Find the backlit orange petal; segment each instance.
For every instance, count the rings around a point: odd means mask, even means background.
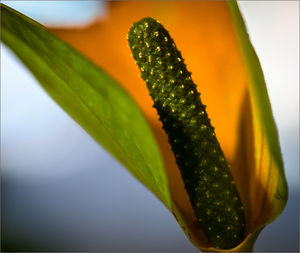
[[[209,245],[206,241],[196,220],[187,195],[184,189],[183,183],[167,138],[161,127],[156,111],[152,107],[152,102],[145,85],[140,77],[138,69],[130,55],[126,35],[133,23],[148,15],[159,20],[169,31],[181,52],[194,81],[198,86],[203,103],[207,105],[207,110],[226,157],[230,165],[245,208],[248,232],[250,233],[238,250],[248,249],[245,244],[257,237],[258,231],[254,230],[259,226],[262,226],[277,209],[273,204],[274,197],[280,177],[278,170],[278,164],[275,164],[269,149],[269,143],[266,139],[261,117],[254,98],[254,94],[247,70],[231,14],[225,1],[195,1],[191,2],[169,1],[131,2],[110,2],[107,17],[100,19],[88,27],[75,29],[51,29],[54,33],[71,44],[115,78],[134,98],[144,113],[156,136],[163,156],[168,175],[170,191],[175,205],[172,211],[176,218],[179,219],[184,231],[194,244],[203,249],[208,249]]]

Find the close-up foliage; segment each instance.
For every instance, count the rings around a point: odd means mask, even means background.
[[[108,2],[107,17],[93,21],[85,27],[47,27],[1,3],[1,40],[17,57],[32,74],[46,93],[99,144],[155,196],[174,218],[190,242],[200,251],[227,252],[239,252],[252,251],[256,240],[263,229],[278,218],[285,208],[288,198],[288,188],[277,129],[273,115],[262,67],[250,39],[237,1],[196,1],[192,2],[170,1],[132,2]],[[15,249],[11,242],[4,250]]]

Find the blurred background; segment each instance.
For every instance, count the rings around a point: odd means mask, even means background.
[[[8,48],[1,44],[1,229],[2,251],[179,251],[192,252],[198,251],[188,240],[168,210],[142,185],[136,180],[47,96],[30,74]],[[252,42],[260,59],[263,68],[275,119],[278,129],[289,188],[289,201],[283,214],[273,223],[265,228],[255,244],[255,251],[299,251],[299,1],[240,1],[239,4],[250,34]],[[95,1],[36,1],[1,1],[44,24],[59,25],[87,24],[100,13],[106,14],[106,3]]]

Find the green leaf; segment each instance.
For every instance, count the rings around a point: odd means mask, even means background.
[[[274,166],[278,171],[278,179],[276,192],[274,196],[276,200],[274,204],[274,211],[263,225],[265,225],[275,220],[283,210],[286,204],[288,197],[288,188],[284,172],[284,167],[281,155],[278,133],[276,127],[266,86],[262,69],[257,55],[252,45],[245,25],[237,3],[236,1],[227,1],[227,3],[233,22],[236,31],[241,53],[245,64],[245,68],[249,79],[249,89],[252,99],[253,109],[257,116],[259,123],[256,123],[261,129],[265,136],[265,137],[269,151],[269,156],[276,166]]]
[[[170,210],[171,202],[167,179],[160,151],[155,139],[145,118],[136,104],[128,94],[117,82],[74,49],[51,33],[43,26],[23,15],[1,4],[1,39],[19,58],[32,73],[49,95],[101,145],[126,167],[131,173],[154,193]]]

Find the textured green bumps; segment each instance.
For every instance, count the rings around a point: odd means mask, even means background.
[[[233,248],[243,240],[245,231],[245,221],[243,209],[236,186],[214,131],[196,88],[191,78],[191,73],[187,71],[184,61],[181,55],[169,34],[159,22],[151,18],[144,18],[132,26],[128,35],[128,39],[132,54],[141,72],[141,76],[145,81],[158,113],[163,124],[163,128],[166,132],[173,151],[195,214],[208,239],[214,247],[226,249]]]

